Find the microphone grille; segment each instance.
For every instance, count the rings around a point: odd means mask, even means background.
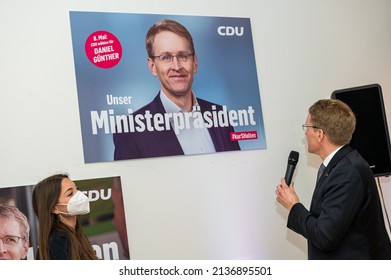
[[[290,164],[296,166],[297,163],[299,159],[299,153],[296,151],[291,151],[288,158],[288,164]]]

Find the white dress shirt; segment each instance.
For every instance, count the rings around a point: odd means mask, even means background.
[[[197,154],[208,153],[214,153],[215,149],[214,145],[208,130],[205,126],[194,128],[193,123],[194,117],[190,117],[190,127],[185,129],[179,129],[179,133],[176,134],[178,140],[180,144],[185,155]],[[184,115],[187,111],[183,110],[174,103],[160,90],[160,98],[166,113],[174,113],[178,114],[183,113]],[[172,117],[170,120],[171,128],[175,131],[174,123]],[[197,100],[193,94],[193,105],[198,105]]]

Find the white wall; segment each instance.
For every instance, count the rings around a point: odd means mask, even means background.
[[[389,123],[391,123],[391,0],[331,0],[325,1],[303,0],[254,0],[142,1],[130,0],[92,1],[88,0],[66,1],[37,0],[33,1],[0,0],[0,136],[0,187],[31,184],[58,171],[67,171],[74,180],[120,175],[122,179],[131,256],[135,259],[306,259],[306,240],[286,228],[287,211],[275,203],[274,189],[284,174],[290,149],[300,151],[300,158],[294,178],[297,191],[305,205],[309,206],[319,159],[307,153],[302,127],[310,104],[321,98],[328,98],[333,90],[378,82],[382,87]],[[90,11],[251,17],[267,142],[267,149],[207,155],[136,160],[108,163],[84,164],[82,146],[69,18],[69,10]],[[391,178],[381,178],[387,208],[391,211]]]

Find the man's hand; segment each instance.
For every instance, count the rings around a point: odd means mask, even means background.
[[[294,188],[294,184],[292,181],[291,186],[287,185],[285,180],[283,177],[281,180],[281,184],[277,186],[275,193],[276,193],[276,200],[287,209],[290,211],[294,204],[298,203],[299,199],[295,192]]]

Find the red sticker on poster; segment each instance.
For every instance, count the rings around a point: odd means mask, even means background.
[[[87,56],[91,63],[98,67],[103,68],[111,68],[118,64],[122,56],[122,47],[119,41],[112,33],[105,31],[96,31],[89,36],[86,41],[85,46],[85,51]]]

